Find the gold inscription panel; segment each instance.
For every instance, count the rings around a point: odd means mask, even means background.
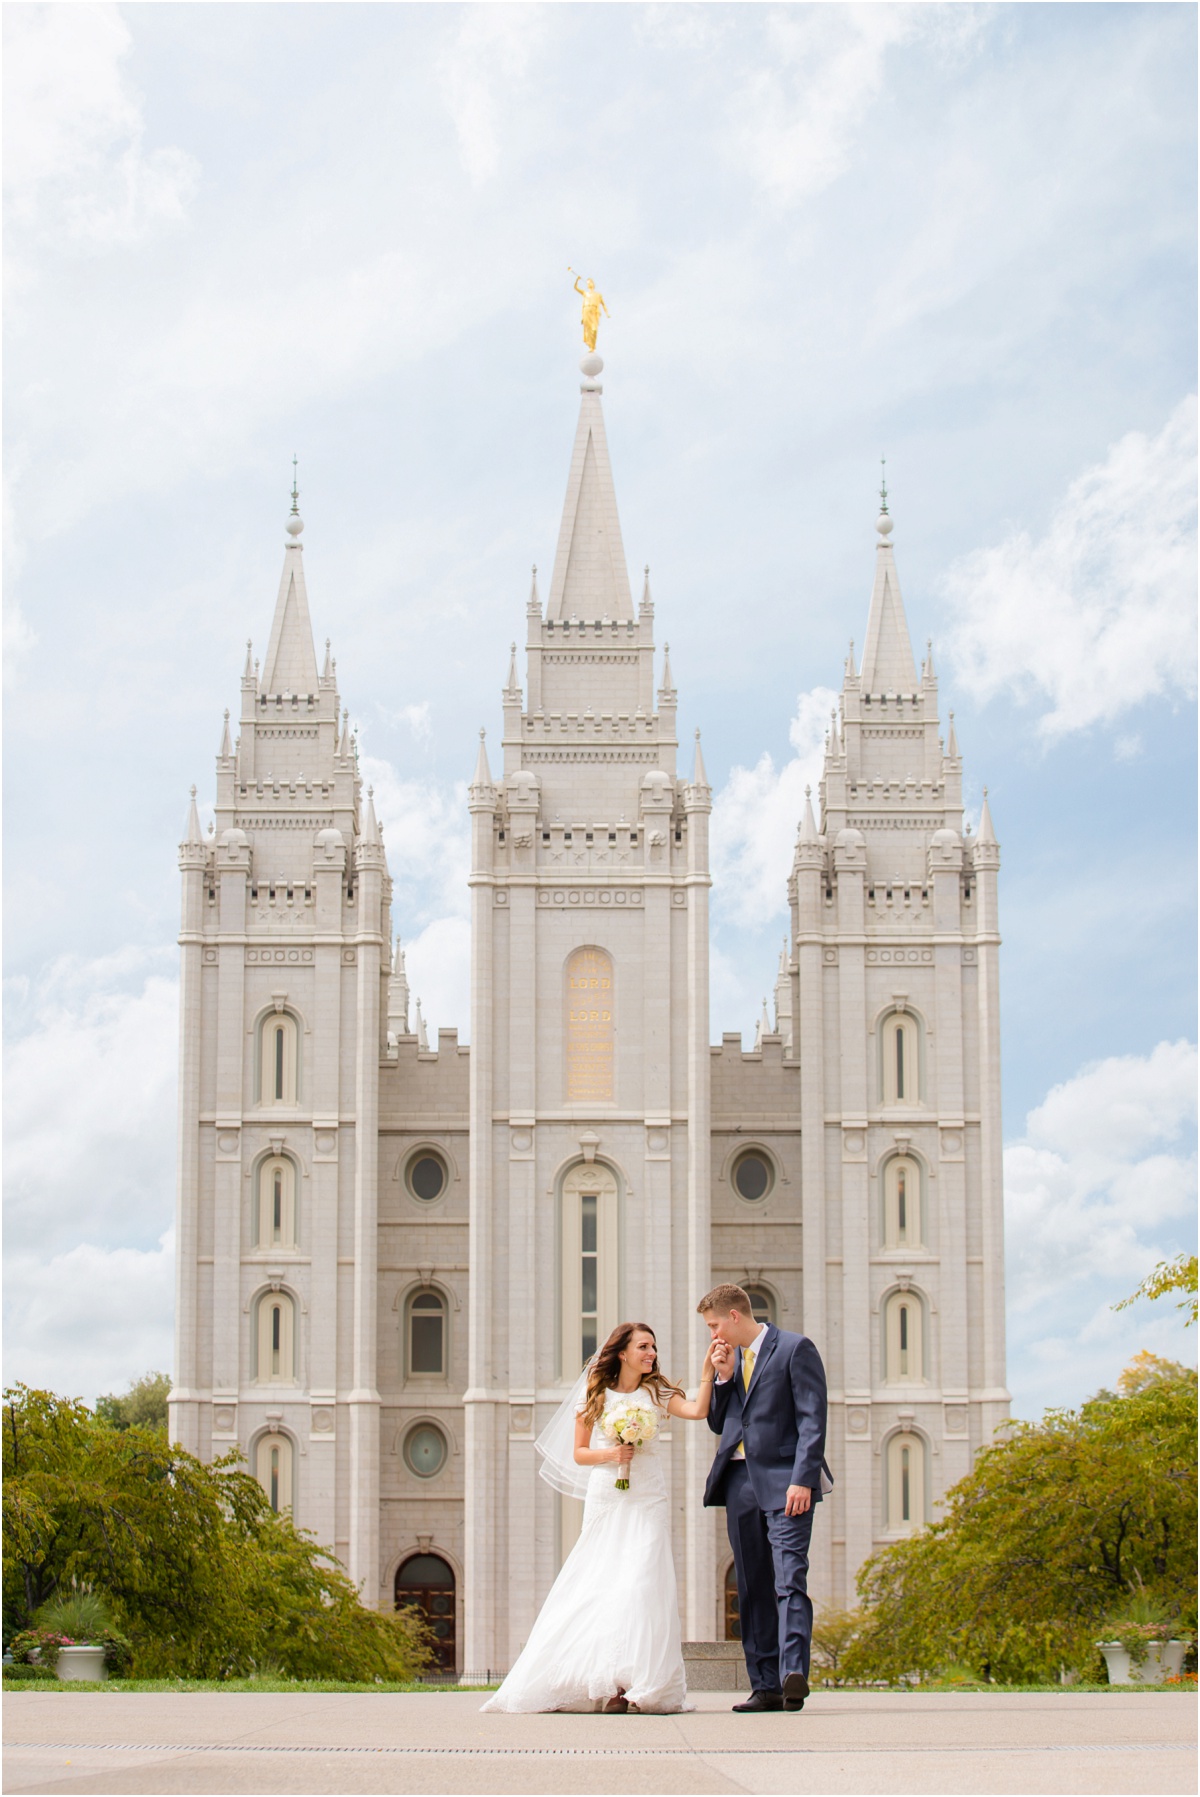
[[[613,963],[606,951],[591,947],[575,950],[567,964],[567,1103],[610,1103],[614,1101]]]

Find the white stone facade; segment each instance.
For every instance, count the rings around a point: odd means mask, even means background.
[[[694,1302],[719,1277],[747,1283],[765,1314],[817,1341],[829,1372],[832,1493],[817,1518],[814,1583],[817,1601],[852,1602],[855,1570],[876,1547],[923,1522],[1005,1416],[996,845],[986,805],[977,839],[965,833],[954,723],[942,745],[932,656],[914,665],[884,513],[862,667],[848,658],[818,800],[799,823],[774,1010],[749,1053],[736,1035],[708,1045],[709,789],[697,739],[688,776],[677,772],[676,695],[665,655],[657,683],[649,580],[633,606],[595,376],[586,375],[559,543],[545,609],[534,582],[526,610],[525,689],[513,654],[503,697],[502,763],[493,775],[482,739],[469,796],[472,832],[471,1049],[445,1029],[430,1050],[393,941],[387,861],[328,655],[317,673],[295,507],[266,663],[246,662],[237,744],[227,722],[217,763],[216,831],[204,839],[193,803],[180,856],[183,890],[175,1438],[205,1458],[239,1443],[269,1490],[343,1559],[369,1603],[390,1605],[400,1583],[444,1619],[445,1669],[481,1673],[511,1664],[579,1522],[537,1475],[533,1441],[596,1338],[625,1317],[652,1324],[666,1369],[694,1385],[704,1345]],[[685,1635],[702,1640],[723,1634],[728,1553],[721,1515],[700,1508],[709,1432],[675,1424],[670,1459]]]

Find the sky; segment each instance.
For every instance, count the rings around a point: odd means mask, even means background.
[[[314,629],[332,645],[383,823],[410,975],[430,1026],[467,1027],[467,783],[480,725],[497,731],[510,640],[521,632],[531,564],[552,561],[578,402],[579,318],[567,266],[595,276],[606,297],[604,405],[626,550],[635,571],[647,563],[680,697],[681,740],[701,726],[714,804],[713,1030],[752,1030],[786,929],[785,884],[796,826],[850,638],[865,634],[881,456],[885,455],[897,562],[916,648],[932,638],[944,705],[953,705],[972,814],[986,784],[1000,846],[1009,1374],[1016,1415],[1080,1401],[1144,1348],[1190,1361],[1196,1345],[1169,1302],[1111,1309],[1157,1261],[1195,1240],[1195,32],[1191,5],[328,5],[284,4],[5,6],[5,668],[6,1376],[92,1397],[171,1361],[179,841],[192,782],[210,811],[223,707],[236,705],[246,637],[266,645],[296,454]]]

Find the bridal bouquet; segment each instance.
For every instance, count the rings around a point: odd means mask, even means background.
[[[604,1412],[599,1421],[599,1427],[604,1437],[615,1445],[639,1447],[654,1439],[659,1429],[659,1414],[653,1407],[643,1402],[633,1400],[613,1406]],[[617,1490],[629,1490],[629,1480],[619,1468],[615,1484]]]

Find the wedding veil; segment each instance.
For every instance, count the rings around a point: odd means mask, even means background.
[[[535,1450],[542,1459],[537,1471],[552,1487],[566,1495],[583,1500],[586,1496],[592,1467],[577,1464],[574,1459],[575,1429],[583,1402],[587,1380],[593,1364],[594,1357],[588,1361],[572,1389],[535,1441]]]

